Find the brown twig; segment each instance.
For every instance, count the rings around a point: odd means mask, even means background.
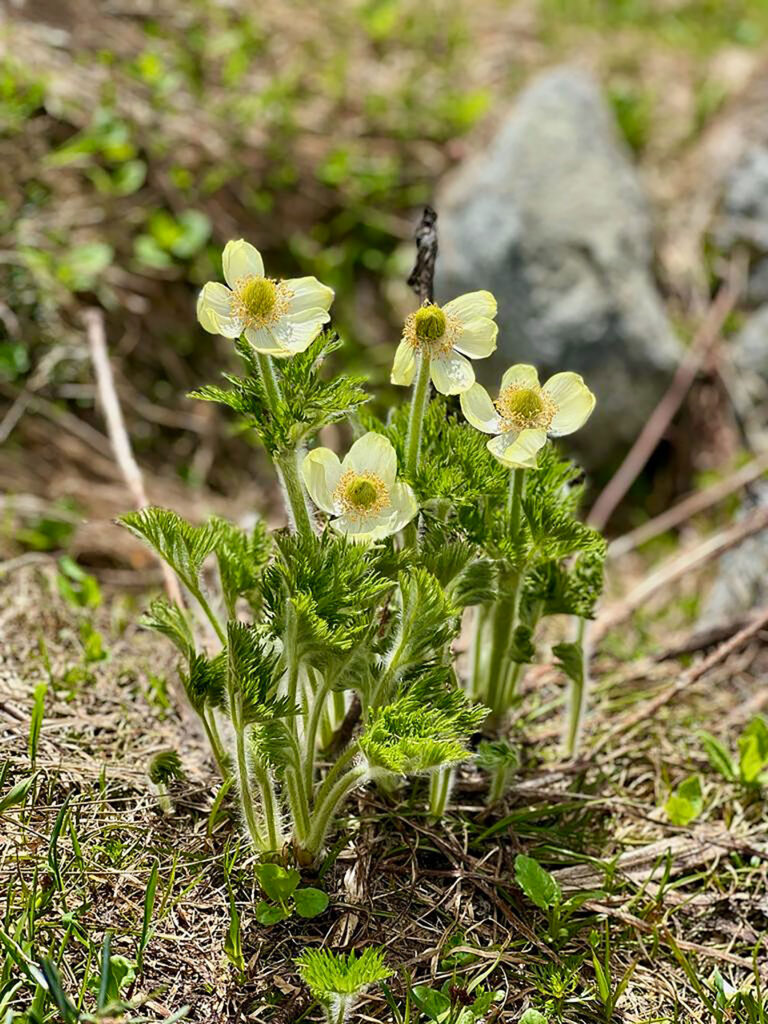
[[[686,397],[700,369],[718,340],[724,323],[734,306],[740,293],[741,266],[737,274],[734,267],[728,281],[722,286],[710,307],[704,320],[679,365],[671,383],[615,474],[598,497],[588,516],[588,522],[598,529],[603,529],[619,504],[644,468]]]
[[[725,530],[708,538],[691,550],[669,560],[637,586],[624,598],[603,612],[592,626],[591,635],[595,643],[602,639],[608,631],[631,616],[634,612],[661,590],[677,581],[688,572],[698,568],[736,546],[749,537],[768,528],[768,508],[757,509]]]
[[[434,298],[434,280],[436,261],[438,253],[438,242],[436,225],[437,213],[431,206],[425,206],[421,219],[415,233],[417,248],[417,255],[416,262],[407,282],[418,296],[421,302],[432,302]]]
[[[148,505],[142,474],[134,456],[117,395],[107,348],[103,312],[97,308],[90,308],[83,311],[82,317],[85,326],[95,374],[99,400],[105,419],[112,450],[127,487],[137,508],[140,509]],[[183,600],[178,582],[169,567],[162,560],[160,563],[169,599],[183,607]]]
[[[715,505],[768,472],[768,450],[727,477],[700,491],[689,496],[657,516],[612,542],[608,547],[609,558],[619,558],[659,535],[678,526]]]

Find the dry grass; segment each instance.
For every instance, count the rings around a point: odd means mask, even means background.
[[[596,664],[595,704],[586,749],[578,764],[557,763],[554,705],[562,682],[546,665],[531,671],[517,725],[524,728],[524,770],[504,806],[490,813],[482,805],[482,780],[473,769],[462,775],[449,820],[438,827],[426,820],[418,785],[389,800],[370,790],[358,797],[354,828],[336,838],[319,877],[332,898],[329,910],[312,922],[293,919],[268,929],[256,924],[252,910],[259,896],[231,804],[211,820],[217,782],[203,745],[186,716],[162,704],[149,676],[173,679],[173,660],[166,645],[133,626],[134,610],[110,598],[96,612],[74,611],[56,594],[49,571],[31,566],[6,579],[0,614],[4,645],[1,682],[3,755],[8,765],[3,789],[37,771],[25,808],[6,811],[0,855],[6,932],[33,927],[35,951],[59,959],[65,988],[74,999],[95,972],[105,928],[114,931],[113,952],[134,958],[151,866],[159,865],[153,936],[131,994],[142,999],[148,1020],[159,1020],[187,1004],[192,1022],[318,1019],[299,983],[291,960],[306,945],[328,943],[339,949],[381,943],[398,974],[392,989],[400,999],[408,978],[420,984],[456,974],[469,980],[488,967],[510,1020],[529,1003],[541,1006],[559,985],[566,990],[557,1021],[712,1021],[700,989],[715,966],[737,985],[751,978],[753,949],[765,934],[768,900],[764,801],[716,777],[696,743],[696,728],[708,727],[732,747],[743,725],[768,702],[761,680],[768,658],[759,639],[641,725],[590,756],[591,745],[676,676],[677,664],[644,658],[632,665],[603,653]],[[555,871],[565,892],[587,900],[566,922],[566,934],[552,942],[543,919],[514,883],[514,856],[530,851]],[[595,997],[589,936],[610,930],[615,984],[629,965],[637,965],[615,1016],[606,1019]],[[673,785],[694,770],[705,778],[705,812],[691,828],[673,828],[660,808]],[[179,751],[188,777],[173,788],[174,814],[163,816],[150,789],[145,769],[152,754],[171,747]],[[245,969],[242,975],[227,962],[223,945],[230,921],[229,884],[240,912]],[[33,689],[42,679],[49,683],[35,764],[29,765],[28,741]],[[78,632],[85,617],[104,633],[110,656],[86,665]],[[361,1019],[392,1020],[384,997],[374,990],[361,1010]],[[69,811],[54,848],[49,840],[65,800]]]

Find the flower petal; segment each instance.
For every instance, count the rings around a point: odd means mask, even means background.
[[[546,430],[540,429],[526,429],[519,433],[511,431],[490,439],[487,443],[488,450],[504,465],[510,468],[536,468],[538,451],[545,445],[547,438]]]
[[[232,292],[223,284],[216,282],[208,282],[203,288],[198,298],[197,305],[197,318],[203,328],[210,333],[222,335],[229,338],[237,338],[242,332],[242,322],[237,318],[231,316],[231,304]]]
[[[479,290],[462,295],[450,301],[442,307],[445,314],[451,317],[455,317],[463,323],[472,321],[481,317],[492,318],[496,316],[497,304],[495,297],[488,291]]]
[[[277,343],[293,354],[305,351],[319,334],[324,326],[330,319],[330,315],[326,310],[319,308],[310,308],[294,313],[290,313],[280,318],[271,328],[272,332]]]
[[[486,389],[480,383],[476,383],[459,397],[463,414],[470,424],[482,432],[493,434],[498,434],[501,429],[501,419]]]
[[[414,377],[416,361],[415,352],[414,348],[406,341],[402,340],[398,346],[395,355],[390,379],[392,384],[403,386],[410,386]]]
[[[259,277],[264,277],[264,265],[260,254],[254,246],[242,239],[228,242],[223,251],[222,260],[224,277],[229,287],[234,287],[239,279],[252,276]]]
[[[342,533],[349,539],[357,543],[368,543],[385,538],[398,531],[393,525],[394,519],[391,513],[382,513],[381,515],[366,517],[361,517],[344,515],[332,520],[331,524],[334,529]]]
[[[265,328],[246,328],[244,332],[245,337],[256,351],[278,357],[283,357],[292,356],[292,352],[278,344],[277,340],[270,330]]]
[[[358,473],[373,473],[380,477],[387,489],[391,491],[395,483],[397,471],[397,456],[394,448],[390,442],[385,436],[371,431],[362,436],[352,445],[342,463],[342,471],[352,470]]]
[[[501,390],[513,385],[531,388],[535,388],[539,386],[539,378],[537,368],[529,364],[515,364],[504,373],[501,383]]]
[[[470,388],[475,383],[475,373],[469,361],[463,356],[456,352],[451,352],[444,356],[433,356],[430,366],[431,377],[437,391],[445,395],[461,394]]]
[[[337,511],[335,505],[333,496],[340,479],[342,470],[340,460],[334,452],[327,448],[320,447],[311,451],[304,459],[301,466],[301,472],[308,491],[314,503],[326,512],[333,514]]]
[[[288,303],[288,313],[295,313],[309,309],[319,309],[328,310],[334,299],[334,290],[324,285],[315,276],[308,276],[294,279],[287,279],[283,283],[291,293]]]
[[[496,349],[498,330],[498,326],[492,319],[482,317],[462,325],[455,338],[454,343],[455,349],[471,357],[478,358],[484,358],[488,356]]]
[[[418,511],[418,502],[411,487],[407,483],[397,482],[391,490],[391,507],[394,514],[392,525],[392,532],[398,532],[413,519]]]
[[[543,390],[553,401],[557,408],[549,430],[550,435],[555,437],[567,435],[579,429],[586,422],[593,410],[596,402],[595,396],[588,388],[580,375],[573,372],[561,372],[553,376],[545,383]]]

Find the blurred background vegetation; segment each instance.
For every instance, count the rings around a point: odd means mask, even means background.
[[[666,173],[742,85],[768,38],[768,4],[763,0],[327,0],[252,3],[245,0],[127,0],[119,5],[91,0],[19,0],[2,29],[3,56],[0,74],[0,396],[5,405],[3,470],[13,490],[52,493],[49,485],[69,456],[50,442],[50,424],[63,416],[99,426],[80,310],[95,303],[105,308],[120,392],[139,458],[159,472],[227,494],[241,485],[233,469],[252,459],[245,440],[225,438],[227,461],[218,458],[225,427],[184,397],[190,388],[213,379],[232,358],[230,345],[199,330],[193,309],[202,282],[218,276],[220,247],[228,238],[245,236],[264,252],[272,274],[314,273],[337,289],[336,324],[348,342],[344,363],[369,375],[373,386],[385,385],[401,318],[413,302],[405,286],[415,217],[449,167],[479,148],[530,74],[556,61],[575,61],[596,71],[661,209],[671,201]],[[48,416],[45,431],[24,413],[37,410]]]

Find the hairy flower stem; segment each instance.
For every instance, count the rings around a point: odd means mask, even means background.
[[[239,708],[232,718],[236,741],[236,759],[238,774],[239,789],[243,811],[251,840],[257,849],[263,850],[265,846],[264,838],[258,826],[252,797],[250,776],[245,746],[245,728],[241,720]],[[235,696],[235,704],[239,704],[236,695],[230,693],[230,702]]]
[[[190,591],[208,620],[222,645],[226,644],[226,634],[201,589]]]
[[[320,852],[326,835],[335,817],[338,808],[352,790],[363,784],[368,774],[368,765],[359,765],[352,768],[344,774],[337,778],[336,782],[328,789],[324,798],[316,803],[313,814],[312,828],[307,841],[304,845],[306,852],[316,857]]]
[[[588,630],[588,620],[581,617],[576,617],[576,642],[580,645],[582,653],[582,678],[580,682],[570,680],[570,686],[568,699],[569,711],[564,741],[565,753],[568,758],[573,758],[577,755],[580,742],[584,711],[586,706],[589,681],[589,668],[590,658]]]
[[[429,352],[426,348],[422,348],[417,358],[418,362],[418,370],[415,384],[413,389],[408,427],[406,446],[406,474],[412,482],[418,466],[424,415],[429,396],[430,374],[430,365],[431,357]]]
[[[451,766],[445,766],[432,773],[430,779],[429,812],[432,818],[439,821],[444,815],[455,780],[455,768]]]
[[[294,532],[307,536],[314,532],[313,520],[299,473],[300,449],[294,448],[275,454],[274,459],[284,496],[284,501]],[[268,404],[274,415],[277,411],[281,400],[279,384],[271,357],[263,353],[257,353],[258,365]]]
[[[207,736],[220,774],[224,783],[230,778],[229,761],[217,725],[213,709],[204,709],[201,715],[202,722]]]
[[[508,710],[506,699],[506,663],[511,643],[518,623],[523,574],[519,569],[511,569],[502,581],[505,585],[505,596],[499,600],[495,609],[489,663],[485,691],[485,701],[491,710],[490,723],[497,728],[501,725]],[[514,541],[519,537],[525,479],[525,469],[515,469],[511,471],[508,501],[508,508],[510,527],[510,536]]]

